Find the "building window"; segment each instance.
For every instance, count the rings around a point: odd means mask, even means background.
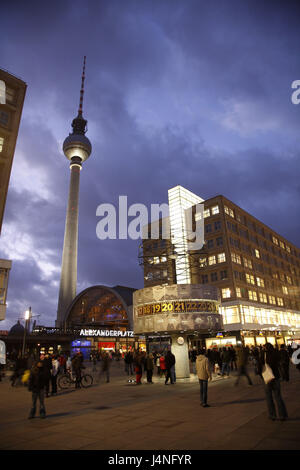
[[[275,305],[276,305],[276,300],[274,296],[269,295],[269,303]]]
[[[219,207],[217,204],[215,207],[214,205],[211,209],[211,214],[214,215],[219,214]]]
[[[255,252],[255,256],[258,258],[260,258],[260,253],[258,249],[255,249],[254,252]]]
[[[259,287],[265,287],[265,284],[263,279],[258,277],[256,278],[257,284]]]
[[[211,224],[207,224],[206,226],[205,224],[205,232],[208,233],[212,232],[212,225]]]
[[[254,291],[249,290],[248,293],[249,299],[252,300],[257,301],[257,293]]]
[[[4,81],[2,80],[0,80],[0,104],[6,104],[6,85]]]
[[[278,239],[276,237],[272,236],[272,240],[275,245],[276,245],[280,244],[278,243]]]
[[[224,270],[220,272],[220,279],[223,280],[227,279],[228,278],[227,274],[227,270]]]
[[[214,241],[215,240],[211,239],[207,241],[207,247],[208,249],[213,248],[214,244]]]
[[[222,290],[222,298],[230,298],[231,296],[231,292],[230,288],[225,288],[223,289]]]
[[[290,276],[287,275],[286,278],[288,283],[291,284],[292,284],[292,280]]]
[[[289,252],[287,253],[291,253],[291,251],[290,247],[286,245],[286,250]]]
[[[205,258],[199,258],[199,264],[201,268],[206,267],[207,265],[207,259]]]
[[[225,253],[220,253],[216,256],[218,256],[218,263],[221,263],[226,262],[226,258]]]
[[[278,306],[283,306],[284,305],[283,300],[282,298],[277,297],[277,302]]]
[[[9,114],[7,112],[3,111],[1,111],[0,114],[0,123],[5,126],[7,127],[8,126],[9,118]]]
[[[210,209],[206,209],[205,211],[204,209],[204,218],[210,217]]]
[[[223,238],[221,237],[217,237],[216,240],[217,246],[223,246]]]
[[[252,267],[252,261],[244,257],[243,259],[244,263],[244,266],[247,268],[252,269],[253,265]]]
[[[282,286],[282,289],[283,293],[288,295],[288,288],[286,286]]]
[[[218,281],[218,274],[217,272],[213,272],[212,274],[211,272],[211,280],[212,282],[217,281]]]
[[[237,254],[233,252],[232,251],[231,256],[232,262],[239,264],[241,264],[241,257]]]
[[[2,137],[0,137],[0,152],[4,151],[3,150],[4,142],[4,138]]]
[[[234,218],[234,211],[226,206],[224,206],[225,213],[233,218]]]
[[[16,94],[15,90],[7,87],[6,90],[6,102],[12,104],[14,104],[16,101]]]
[[[246,274],[246,282],[250,284],[255,285],[255,283],[254,276],[247,273]]]
[[[208,275],[202,275],[202,284],[204,284],[208,283]]]
[[[215,231],[220,230],[221,228],[221,221],[217,221],[215,222],[214,223],[214,227]]]
[[[236,297],[241,298],[242,297],[241,294],[241,289],[240,288],[236,288]]]
[[[209,265],[213,265],[216,264],[216,257],[214,254],[212,257],[211,255],[208,259]]]
[[[262,293],[259,293],[260,302],[265,303],[267,303],[267,298],[266,294]]]

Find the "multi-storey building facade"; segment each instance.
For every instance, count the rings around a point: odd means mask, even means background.
[[[11,171],[15,149],[26,90],[27,85],[20,79],[5,71],[0,69],[0,234],[1,231],[6,201]],[[0,320],[5,319],[7,290],[9,273],[11,266],[11,261],[5,260],[0,260]]]
[[[20,122],[27,85],[20,79],[5,71],[0,69],[0,233],[2,225],[6,200],[10,177],[13,160]]]
[[[260,221],[223,196],[219,195],[203,202],[204,208],[203,215],[194,214],[194,230],[197,217],[203,217],[205,244],[201,250],[188,252],[191,283],[212,285],[218,287],[221,297],[221,310],[224,327],[224,335],[235,336],[246,344],[253,345],[269,341],[274,344],[286,341],[300,331],[300,249]],[[143,240],[144,287],[162,284],[173,284],[177,282],[174,261],[178,255],[178,251],[174,254],[172,239]],[[211,342],[217,344],[217,340]]]

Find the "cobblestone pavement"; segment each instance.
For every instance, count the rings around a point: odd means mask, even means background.
[[[1,401],[0,406],[0,450],[7,450],[178,450],[300,450],[300,373],[292,366],[290,383],[282,382],[282,394],[287,406],[289,418],[286,422],[270,421],[268,417],[263,385],[260,379],[250,371],[254,386],[248,386],[246,379],[242,378],[238,387],[234,386],[234,375],[227,379],[216,376],[210,384],[208,393],[210,408],[200,407],[199,392],[199,384],[196,376],[192,374],[190,379],[178,380],[176,384],[166,386],[163,379],[154,375],[154,383],[139,386],[129,383],[122,363],[115,362],[112,367],[110,383],[106,383],[104,376],[99,379],[100,364],[97,365],[98,371],[93,373],[95,380],[93,386],[87,389],[59,391],[58,395],[46,399],[46,409],[47,417],[43,420],[38,417],[32,420],[27,420],[31,404],[31,393],[23,386],[11,387],[8,375],[0,384]],[[88,363],[86,372],[92,371],[92,366]]]

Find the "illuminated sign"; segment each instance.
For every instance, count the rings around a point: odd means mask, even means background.
[[[90,329],[81,329],[80,332],[80,336],[86,336],[90,337],[91,336],[102,337],[106,336],[111,337],[134,337],[134,332],[132,331],[111,330]]]
[[[142,316],[169,313],[218,313],[218,306],[217,302],[203,301],[194,301],[192,300],[188,301],[184,300],[185,301],[178,301],[160,302],[152,304],[146,304],[135,308],[138,317]]]

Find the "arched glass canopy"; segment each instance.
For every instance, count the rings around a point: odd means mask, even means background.
[[[67,316],[67,324],[70,328],[72,326],[91,325],[112,328],[128,328],[129,324],[127,312],[127,305],[119,294],[114,289],[103,286],[95,286],[87,289],[81,293],[75,298],[70,307]]]

